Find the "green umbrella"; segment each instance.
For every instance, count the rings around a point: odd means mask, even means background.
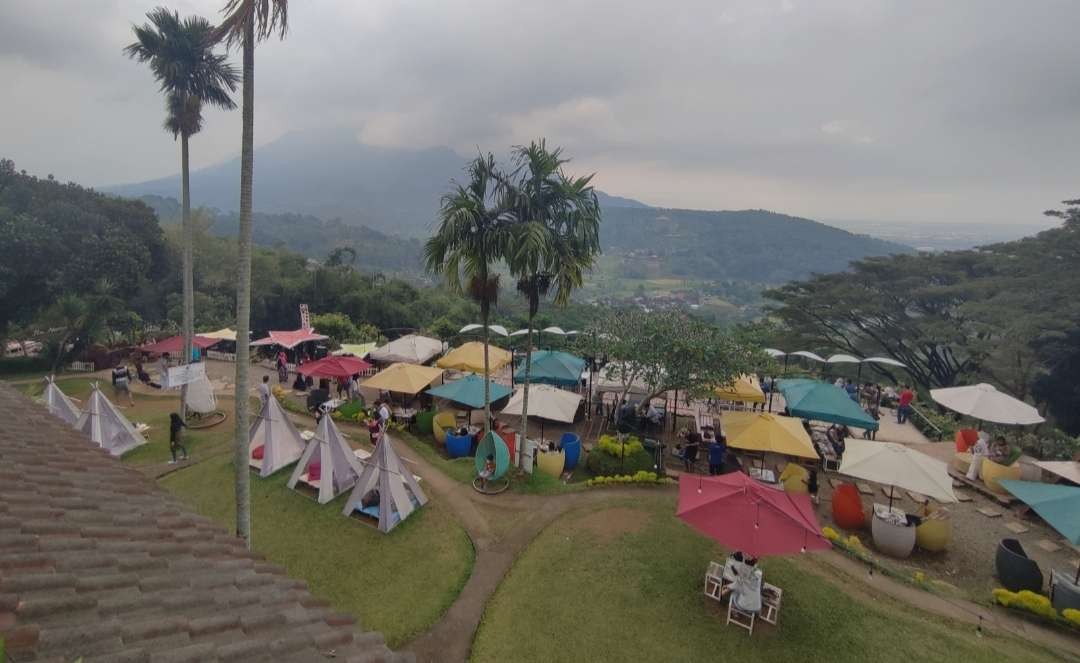
[[[1015,480],[1000,480],[1001,485],[1007,490],[1029,506],[1052,527],[1074,545],[1080,544],[1080,487]],[[1078,566],[1076,583],[1080,583],[1080,566]]]
[[[473,373],[462,378],[427,390],[429,395],[453,401],[474,409],[484,408],[484,379]],[[490,386],[490,398],[493,402],[510,395],[511,391],[507,386],[492,382]]]
[[[780,382],[779,389],[784,396],[790,415],[807,419],[854,426],[861,429],[877,430],[879,426],[878,422],[866,412],[842,390],[831,384],[819,381],[801,380],[785,380]]]
[[[574,386],[578,385],[585,367],[585,360],[565,352],[546,350],[532,351],[531,362],[530,384],[549,384],[557,386]],[[525,362],[521,361],[514,375],[515,382],[524,382],[525,376]]]

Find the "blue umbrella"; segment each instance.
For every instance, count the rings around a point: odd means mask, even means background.
[[[546,350],[532,351],[531,362],[530,384],[549,384],[557,386],[577,386],[585,366],[585,360],[565,352]],[[525,376],[525,364],[523,360],[519,365],[514,375],[515,382],[524,382]]]
[[[852,426],[870,430],[877,430],[879,426],[878,422],[853,401],[845,391],[825,382],[799,379],[801,380],[780,380],[779,388],[784,397],[791,416]]]
[[[460,403],[470,408],[479,409],[484,407],[484,382],[482,377],[474,374],[470,374],[462,378],[427,390],[427,394]],[[493,402],[510,395],[511,389],[498,383],[490,382],[490,398]]]
[[[1029,506],[1052,527],[1074,545],[1080,544],[1080,487],[1015,480],[1000,480],[1001,485],[1007,490]],[[1076,582],[1080,583],[1080,567],[1078,567]]]

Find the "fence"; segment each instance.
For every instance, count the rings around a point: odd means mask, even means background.
[[[236,361],[236,357],[235,353],[229,353],[212,350],[206,350],[206,358],[222,361],[234,362]]]
[[[88,372],[90,373],[95,372],[96,368],[94,362],[85,362],[75,361],[68,365],[68,370],[71,372]]]

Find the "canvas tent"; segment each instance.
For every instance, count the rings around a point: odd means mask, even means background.
[[[85,434],[92,441],[114,456],[119,456],[136,447],[146,443],[145,439],[104,395],[94,382],[86,410],[82,412],[74,427]]]
[[[259,471],[260,477],[267,477],[299,459],[305,450],[305,442],[275,397],[271,394],[250,429],[249,440],[249,465]]]
[[[296,489],[297,484],[301,482],[317,491],[317,501],[321,504],[325,504],[354,485],[360,473],[360,469],[355,455],[329,416],[323,416],[314,436],[302,454],[287,484],[290,489]]]
[[[356,484],[346,501],[343,514],[350,517],[355,511],[378,520],[378,530],[386,533],[428,501],[412,473],[407,469],[394,449],[388,433],[384,432],[374,452],[368,459],[361,461],[364,465]],[[363,507],[363,498],[370,491],[377,491],[379,496],[378,504]]]
[[[394,363],[425,364],[439,355],[443,350],[443,344],[440,340],[413,334],[411,334],[394,340],[369,352],[369,357],[374,361],[381,363]]]
[[[81,414],[79,410],[72,402],[59,388],[55,383],[52,376],[45,378],[46,384],[44,395],[44,399],[47,407],[50,413],[64,421],[71,426],[75,426]]]

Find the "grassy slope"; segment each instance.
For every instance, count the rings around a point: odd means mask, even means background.
[[[472,571],[474,552],[467,535],[436,498],[388,534],[342,515],[344,495],[326,506],[284,487],[290,473],[287,469],[265,480],[252,475],[253,546],[273,561],[287,567],[289,574],[306,580],[315,594],[327,598],[336,609],[358,616],[364,628],[382,632],[391,646],[398,646],[434,623],[452,603]],[[161,484],[193,505],[194,509],[230,528],[235,523],[232,484],[233,468],[229,456],[220,456],[163,478]]]
[[[767,580],[784,588],[784,603],[777,629],[764,624],[750,638],[744,630],[725,625],[724,608],[702,595],[704,569],[709,559],[722,559],[721,551],[673,517],[674,499],[655,497],[625,503],[645,525],[638,531],[607,538],[582,521],[597,514],[595,508],[573,512],[546,529],[520,558],[489,603],[474,646],[472,661],[715,661],[724,660],[776,662],[805,660],[852,661],[1045,661],[1049,656],[1011,639],[978,636],[969,628],[921,614],[889,601],[861,604],[830,583],[801,573],[789,562],[779,559],[764,562]]]

